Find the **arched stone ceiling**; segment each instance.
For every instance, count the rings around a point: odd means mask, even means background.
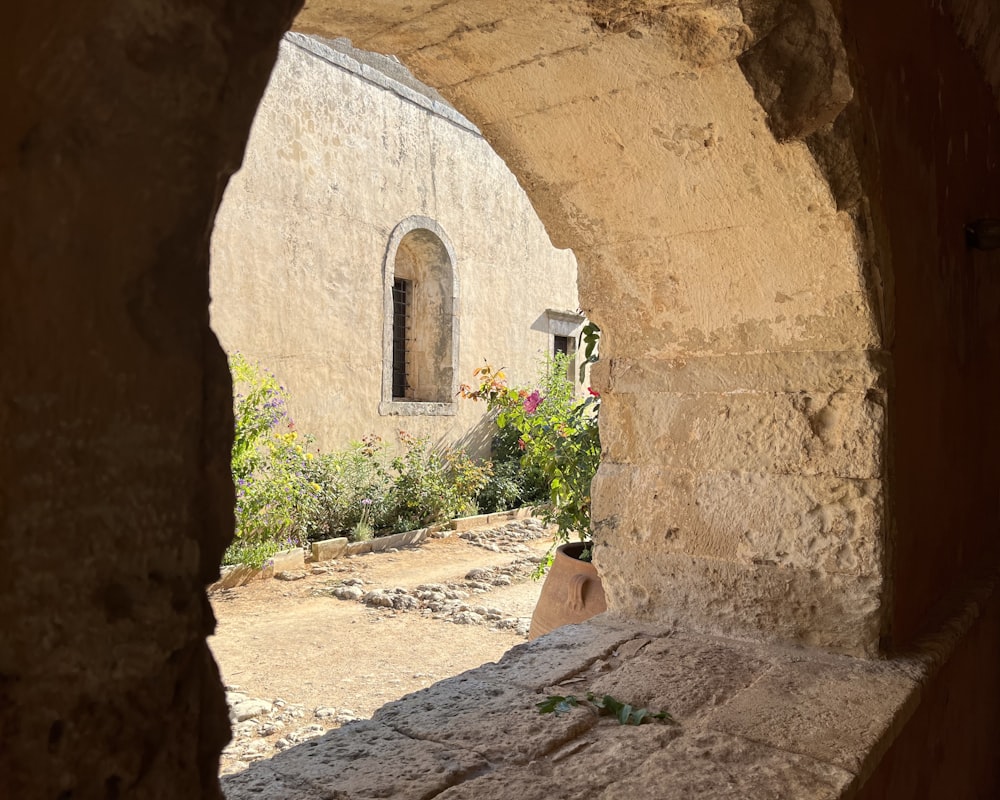
[[[760,3],[744,16],[739,4],[612,2],[475,2],[354,3],[313,0],[297,18],[295,29],[328,36],[347,36],[358,47],[394,54],[475,122],[520,179],[558,246],[572,246],[581,260],[582,305],[608,329],[608,346],[620,354],[667,356],[765,350],[864,349],[878,344],[851,217],[841,212],[809,149],[800,142],[779,143],[768,127],[768,118],[740,66],[752,75],[780,136],[803,135],[829,122],[851,96],[841,57],[826,40],[837,30],[828,7],[825,18],[809,4],[785,4],[778,10]],[[819,78],[788,80],[786,72],[805,75],[804,58],[826,65]],[[795,48],[806,40],[806,55]]]

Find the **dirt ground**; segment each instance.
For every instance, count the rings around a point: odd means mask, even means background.
[[[481,547],[454,534],[399,551],[350,557],[307,567],[303,577],[290,581],[271,579],[213,593],[211,600],[218,622],[216,634],[208,640],[231,694],[230,704],[249,698],[271,708],[242,721],[234,718],[234,741],[223,755],[223,773],[238,771],[251,762],[357,717],[367,718],[384,703],[463,671],[497,659],[511,647],[525,640],[524,632],[542,585],[529,577],[530,562],[546,552],[552,539],[538,538],[508,546],[506,552],[489,550],[494,529],[472,532]],[[449,587],[467,599],[450,600],[450,615],[423,608],[372,607],[357,599],[337,599],[332,591],[358,580],[365,593],[375,590],[415,593],[417,586]],[[473,570],[500,575],[505,586],[468,580]]]

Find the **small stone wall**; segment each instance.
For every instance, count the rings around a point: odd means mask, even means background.
[[[517,509],[454,519],[442,524],[351,543],[345,536],[311,543],[308,557],[301,547],[282,551],[273,555],[261,569],[255,569],[246,565],[225,566],[221,570],[220,578],[209,587],[209,591],[231,588],[245,584],[252,580],[273,577],[287,571],[304,569],[306,562],[320,562],[342,557],[384,552],[397,548],[417,545],[429,537],[444,535],[446,531],[461,532],[514,520],[527,520],[534,514],[534,508],[527,507]]]

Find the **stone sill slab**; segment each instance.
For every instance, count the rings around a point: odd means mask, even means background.
[[[359,542],[351,542],[342,537],[312,543],[309,556],[300,548],[281,551],[273,555],[262,569],[256,569],[246,565],[226,566],[222,568],[219,580],[209,586],[209,592],[241,586],[253,580],[272,578],[278,573],[304,569],[306,562],[320,562],[353,555],[384,552],[391,549],[416,545],[428,538],[447,530],[459,532],[533,516],[535,511],[532,506],[512,510],[456,519],[442,524]]]
[[[962,611],[912,655],[888,660],[861,660],[810,649],[737,641],[653,627],[605,614],[581,625],[569,626],[509,651],[502,659],[444,681],[381,707],[370,720],[355,721],[222,780],[227,800],[365,800],[375,798],[457,800],[512,800],[700,798],[795,798],[799,800],[849,800],[865,782],[919,704],[922,689],[950,655],[995,586],[983,584]],[[669,713],[680,723],[622,727],[581,707],[563,716],[539,715],[534,705],[550,694],[585,696],[588,691]]]

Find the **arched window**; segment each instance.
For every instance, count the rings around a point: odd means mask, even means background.
[[[382,401],[379,408],[380,414],[455,414],[455,402],[458,349],[458,285],[456,280],[454,251],[445,233],[437,223],[426,217],[414,216],[403,220],[391,234],[383,266],[384,312]]]

